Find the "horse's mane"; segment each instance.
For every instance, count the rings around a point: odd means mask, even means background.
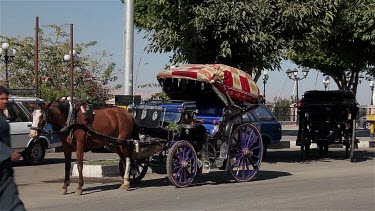
[[[69,101],[65,101],[66,100],[62,101],[57,101],[58,105],[58,107],[60,110],[65,116],[66,117],[68,117],[69,109],[70,106]]]

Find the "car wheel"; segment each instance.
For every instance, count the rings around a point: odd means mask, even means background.
[[[40,164],[44,159],[45,155],[45,148],[43,144],[39,141],[35,141],[37,142],[32,142],[28,147],[22,154],[23,159],[30,165]]]

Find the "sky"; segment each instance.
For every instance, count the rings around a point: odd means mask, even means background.
[[[38,15],[39,19],[39,26],[54,24],[60,25],[65,24],[73,24],[74,30],[74,42],[83,42],[98,41],[97,45],[91,48],[92,52],[105,50],[113,54],[112,61],[116,62],[118,69],[123,70],[124,64],[124,56],[123,52],[124,40],[124,8],[120,0],[98,0],[94,1],[84,0],[77,1],[51,0],[36,1],[32,0],[0,0],[0,35],[12,37],[24,37],[35,36],[35,20]],[[148,96],[152,93],[159,92],[160,88],[136,88],[137,85],[152,83],[157,83],[156,74],[165,68],[165,65],[169,64],[169,58],[171,54],[157,54],[144,52],[144,48],[147,44],[144,38],[144,32],[138,33],[136,29],[134,32],[134,61],[133,65],[134,83],[134,91],[138,94]],[[287,69],[292,69],[296,68],[302,70],[289,61],[283,61],[281,66],[283,70],[277,71],[269,72],[269,79],[266,84],[266,100],[272,103],[275,97],[284,98],[289,98],[296,94],[295,82],[288,78],[286,74]],[[324,90],[323,81],[325,77],[321,73],[311,69],[308,75],[305,79],[299,81],[298,91],[300,99],[305,90]],[[357,100],[361,105],[366,105],[370,104],[371,98],[371,91],[369,85],[369,81],[364,80],[358,87]],[[259,79],[257,84],[262,95],[263,93],[263,84],[262,79]],[[337,86],[331,81],[328,89],[332,90],[336,90]],[[124,75],[119,75],[119,79],[116,83],[123,83],[124,79]],[[119,91],[114,94],[125,94]],[[303,76],[300,71],[299,76]]]

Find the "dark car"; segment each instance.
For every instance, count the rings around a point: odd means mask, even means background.
[[[273,144],[271,145],[280,143],[282,136],[282,131],[280,122],[276,118],[271,112],[265,105],[260,105],[260,106],[243,115],[238,121],[243,122],[250,122],[256,126],[259,130],[262,136],[264,147],[264,156],[267,150],[269,144]],[[208,135],[212,136],[218,131],[221,118],[223,110],[222,108],[209,108],[205,109],[199,109],[197,115],[197,120],[202,122],[206,128]]]

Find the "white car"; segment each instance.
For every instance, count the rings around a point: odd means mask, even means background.
[[[24,160],[30,165],[39,164],[44,160],[46,149],[62,146],[61,142],[58,137],[52,137],[49,135],[41,135],[38,139],[34,140],[29,137],[30,129],[32,122],[32,118],[31,114],[34,108],[39,104],[44,102],[42,99],[30,97],[23,97],[9,96],[9,104],[6,113],[10,125],[11,143],[12,147],[15,151],[20,152]]]

